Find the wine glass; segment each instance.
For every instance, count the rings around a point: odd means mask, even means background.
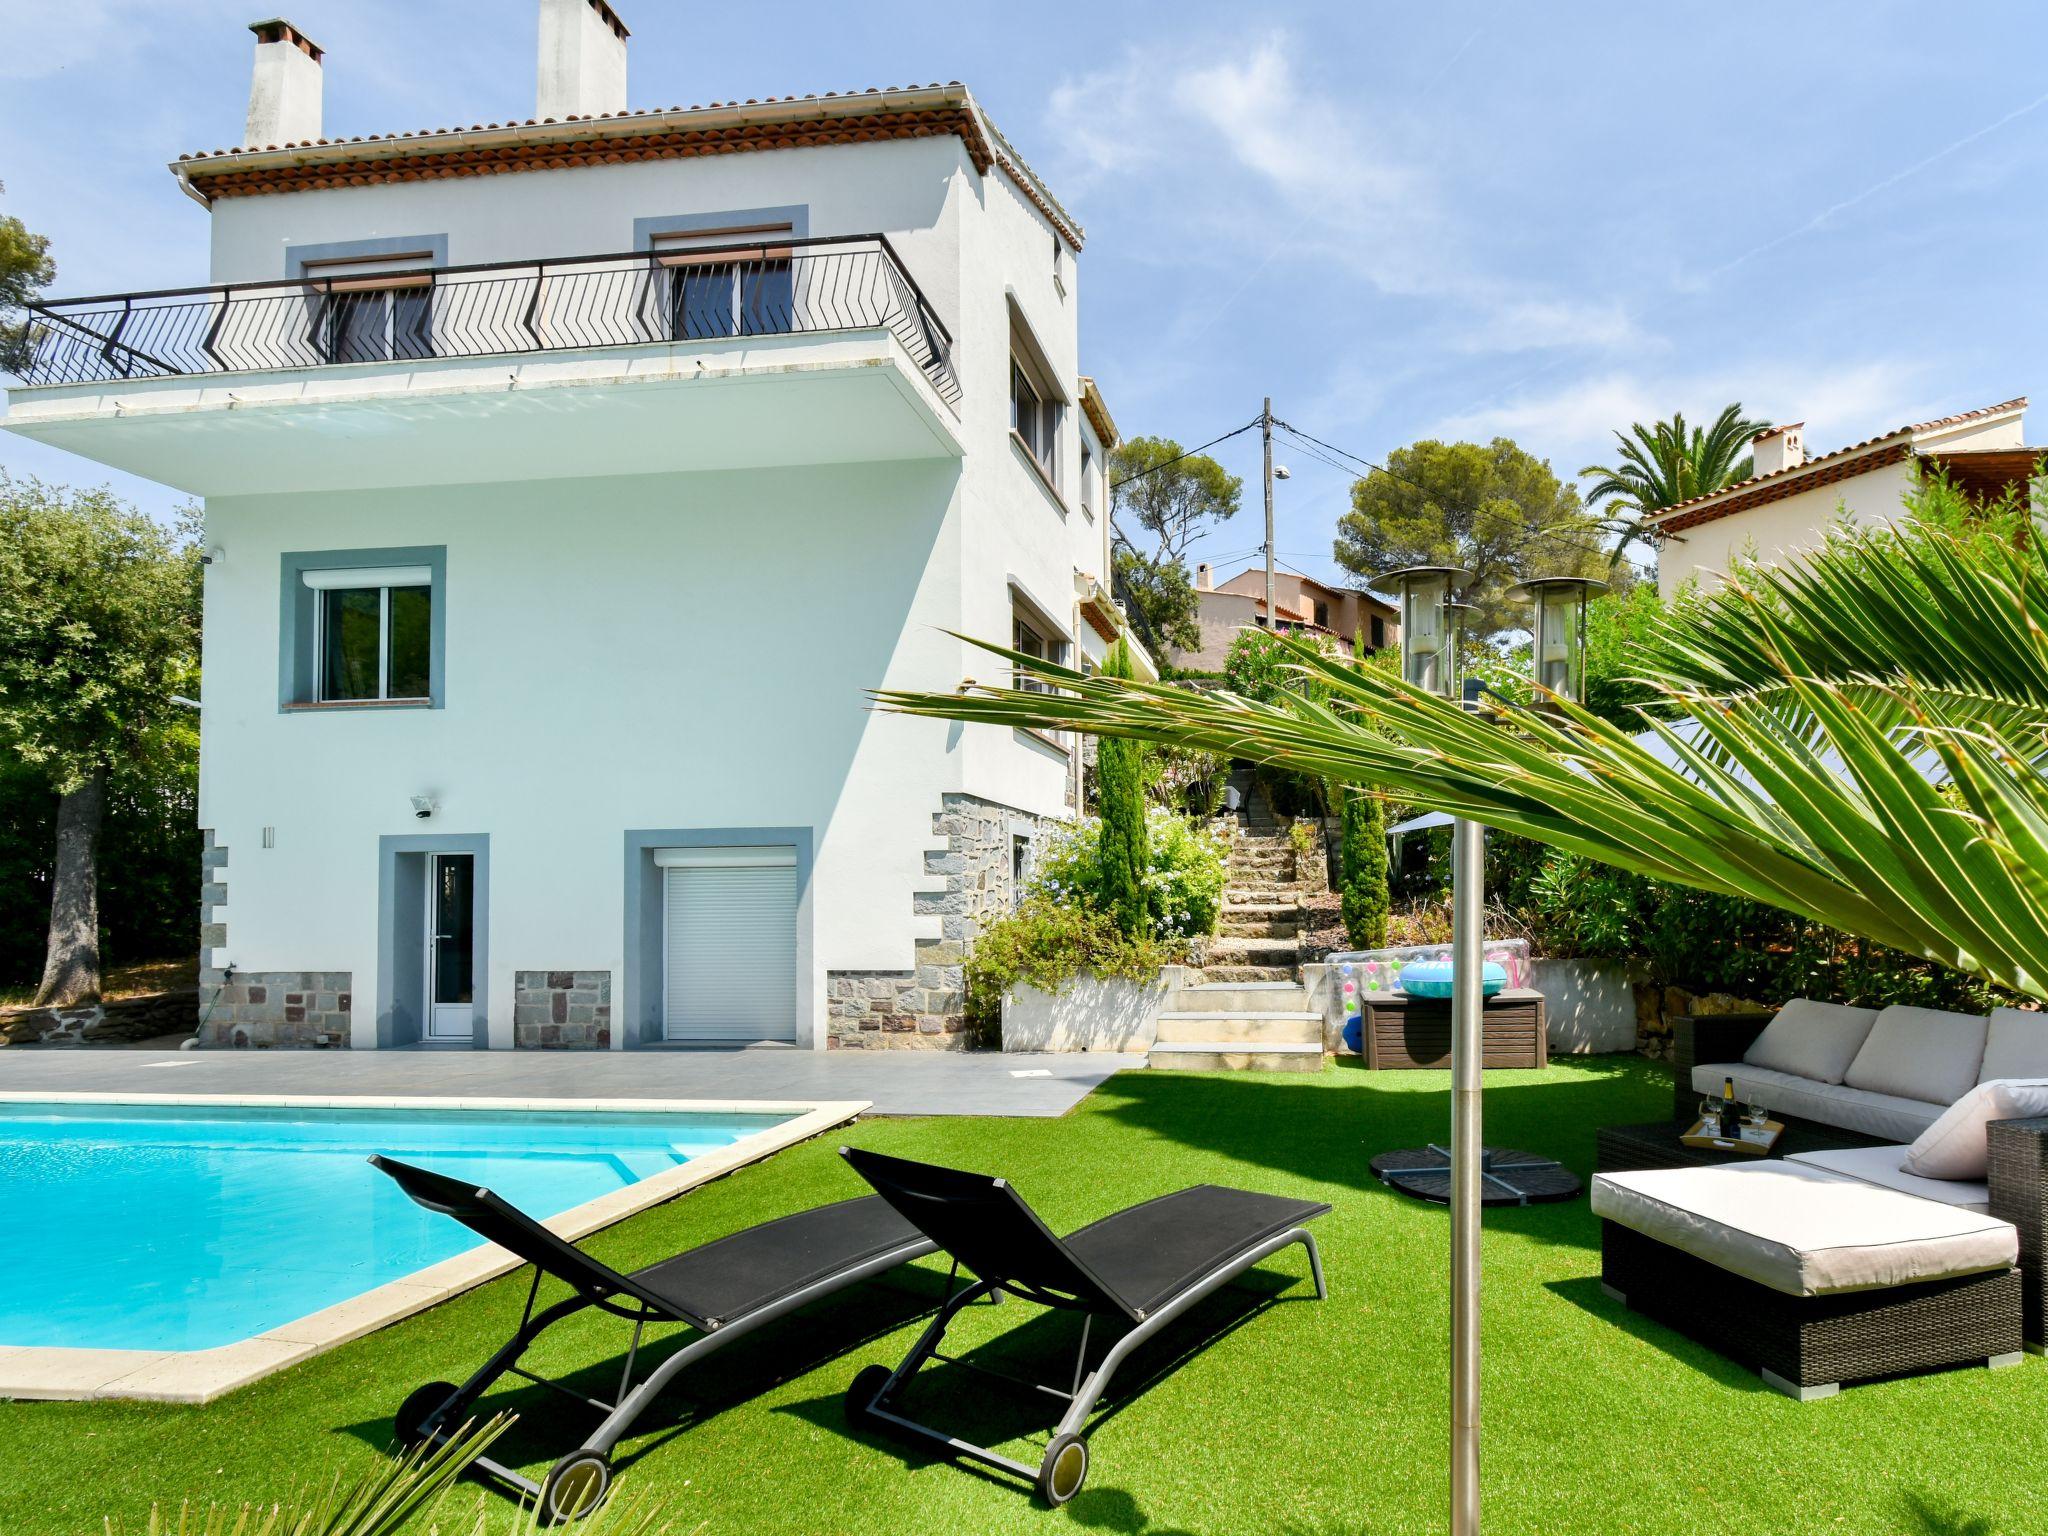
[[[1699,1107],[1699,1116],[1704,1128],[1710,1132],[1714,1131],[1718,1123],[1722,1103],[1718,1096],[1710,1095],[1702,1095]]]
[[[1752,1101],[1747,1107],[1747,1116],[1750,1126],[1760,1134],[1766,1130],[1770,1113],[1761,1101]]]

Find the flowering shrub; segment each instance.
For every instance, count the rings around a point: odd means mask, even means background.
[[[1147,867],[1142,881],[1152,937],[1163,940],[1207,935],[1216,929],[1224,885],[1226,852],[1223,842],[1194,823],[1165,809],[1154,807],[1147,810]],[[1031,891],[1062,903],[1079,903],[1100,911],[1105,907],[1100,853],[1102,824],[1092,817],[1052,834],[1041,854]]]
[[[1028,894],[1015,911],[981,929],[965,961],[965,1014],[971,1044],[979,1048],[999,1048],[1002,996],[1022,983],[1056,994],[1073,978],[1082,975],[1145,981],[1156,977],[1161,966],[1186,957],[1157,939],[1126,936],[1109,915],[1086,902],[1062,899],[1041,886]]]

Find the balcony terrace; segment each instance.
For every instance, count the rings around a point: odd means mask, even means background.
[[[958,455],[958,389],[950,334],[885,236],[871,235],[372,272],[45,301],[31,305],[23,379],[0,423],[10,430],[202,494]]]

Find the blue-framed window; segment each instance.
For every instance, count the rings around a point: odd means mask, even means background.
[[[280,707],[284,709],[377,705],[441,707],[444,701],[446,635],[445,545],[288,553],[282,556],[280,608]]]

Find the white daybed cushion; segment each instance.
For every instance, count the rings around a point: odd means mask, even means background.
[[[1878,1014],[1874,1011],[1802,998],[1787,1002],[1744,1054],[1744,1061],[1750,1065],[1828,1083],[1840,1083],[1864,1042]]]
[[[1980,1213],[1988,1213],[1990,1196],[1987,1182],[1918,1176],[1903,1167],[1908,1146],[1894,1145],[1792,1154],[1788,1161],[1805,1164],[1901,1192]]]
[[[1986,1017],[1897,1005],[1881,1010],[1843,1080],[1849,1087],[1927,1101],[1947,1107],[1978,1083],[1989,1025]]]
[[[1988,1127],[1992,1121],[2048,1115],[2048,1079],[1984,1082],[1963,1095],[1913,1141],[1902,1162],[1906,1171],[1930,1179],[1985,1179],[1988,1169]]]
[[[1772,1160],[1755,1163],[1600,1174],[1593,1181],[1591,1205],[1597,1215],[1786,1295],[1807,1296],[1876,1289],[2007,1268],[2018,1258],[2018,1231],[1993,1218],[1791,1161]]]
[[[1725,1077],[1734,1076],[1738,1098],[1746,1103],[1760,1100],[1774,1117],[1790,1115],[1897,1142],[1911,1142],[1940,1116],[1942,1107],[1919,1100],[1868,1092],[1739,1063],[1721,1063],[1696,1066],[1691,1084],[1697,1092],[1719,1098]]]
[[[1980,1084],[2001,1080],[2048,1079],[2048,1012],[1998,1007],[1990,1015],[1984,1059],[1979,1074]]]

